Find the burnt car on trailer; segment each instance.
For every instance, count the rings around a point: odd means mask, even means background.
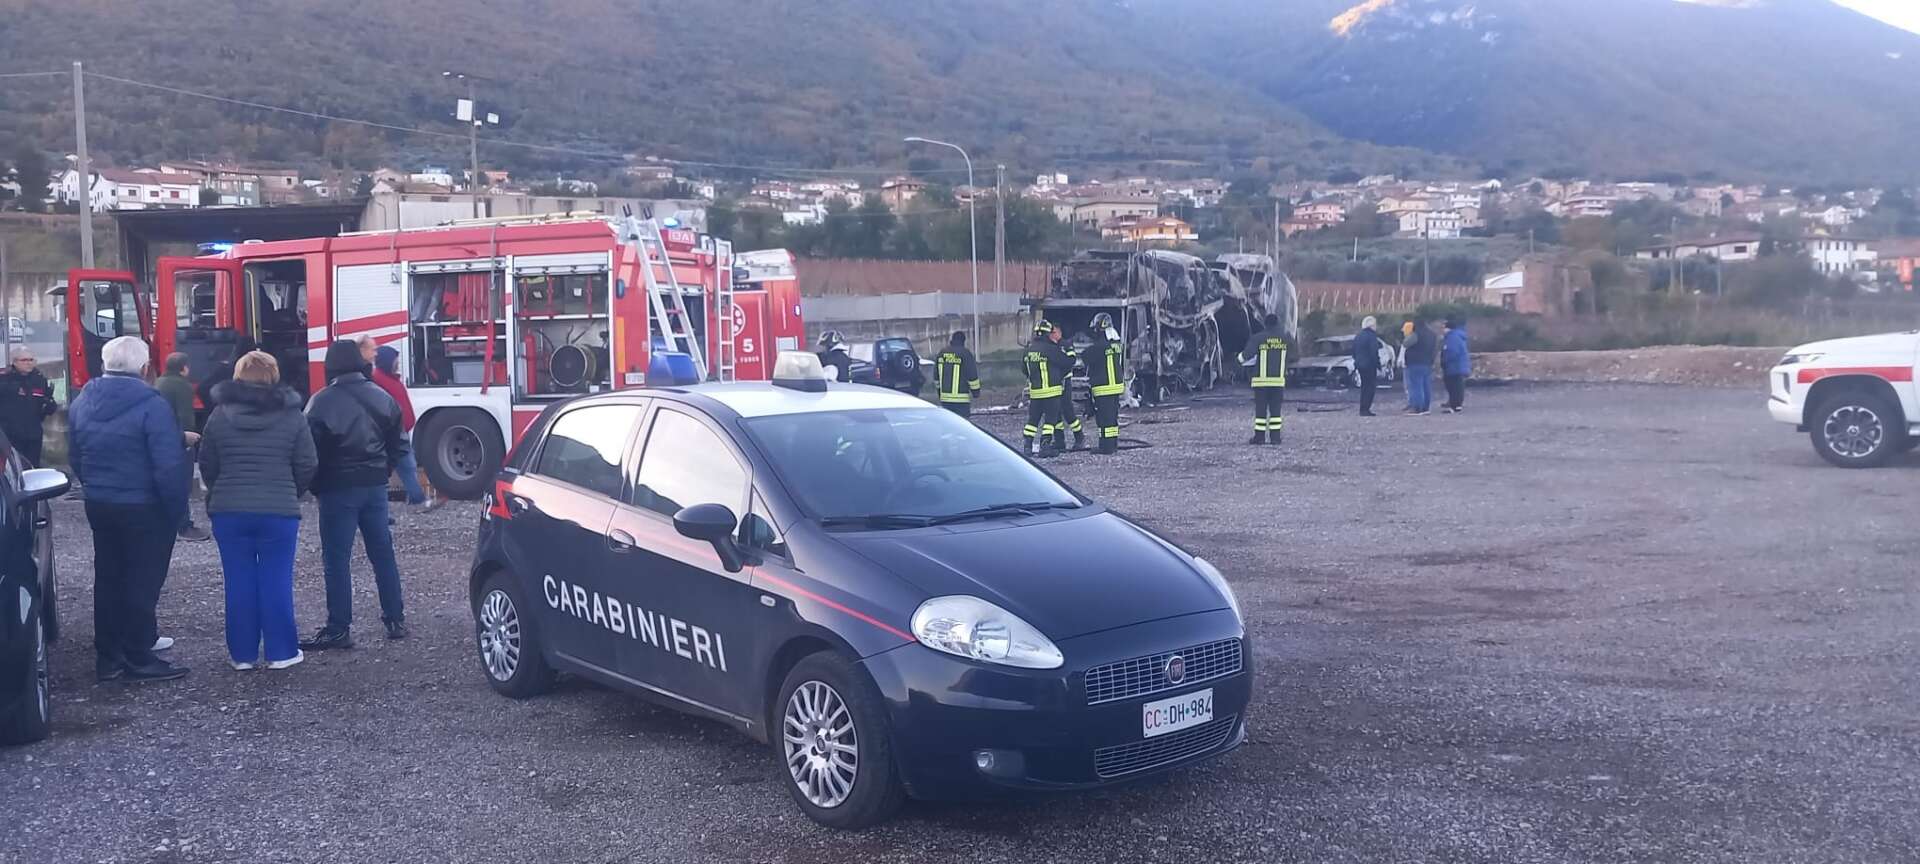
[[[1353,357],[1354,334],[1317,339],[1313,344],[1313,354],[1295,360],[1288,372],[1289,382],[1295,385],[1311,387],[1321,386],[1337,389],[1357,388],[1362,382]],[[1386,384],[1395,381],[1398,371],[1398,347],[1382,336],[1379,350],[1379,383]]]
[[[884,820],[904,797],[945,799],[1093,788],[1150,776],[1223,754],[1242,743],[1251,688],[1250,646],[1234,593],[1215,567],[1073,491],[961,417],[906,395],[823,381],[813,355],[787,354],[773,383],[714,383],[590,395],[548,408],[515,451],[488,498],[469,584],[480,669],[493,690],[520,699],[545,691],[558,671],[579,675],[730,726],[770,745],[784,787],[807,816],[830,827],[858,827]],[[1045,578],[1032,578],[1036,560],[1047,561]]]

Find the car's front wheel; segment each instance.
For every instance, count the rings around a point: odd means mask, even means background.
[[[849,661],[832,652],[820,652],[802,659],[787,675],[774,710],[777,728],[772,740],[789,778],[788,791],[808,817],[825,826],[852,830],[867,827],[890,818],[905,796],[896,776],[891,739],[882,697],[868,678]]]
[[[522,594],[511,575],[503,571],[489,576],[474,601],[474,615],[478,657],[489,684],[498,693],[516,699],[532,697],[549,690],[555,673],[543,656],[530,621],[531,609],[524,604]]]
[[[30,659],[17,673],[25,679],[17,684],[21,697],[12,716],[0,717],[0,744],[14,745],[34,742],[46,738],[50,731],[50,677],[46,633],[41,615],[35,614],[29,620],[31,652]]]
[[[1897,408],[1880,396],[1864,391],[1842,392],[1822,403],[1809,424],[1812,443],[1817,453],[1831,464],[1846,468],[1878,468],[1903,451],[1908,438]]]

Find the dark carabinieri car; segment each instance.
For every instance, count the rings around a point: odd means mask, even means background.
[[[20,744],[41,740],[50,733],[51,715],[48,645],[57,635],[55,567],[51,531],[50,500],[68,491],[69,479],[56,469],[29,469],[0,434],[0,544],[0,744]]]
[[[965,798],[1019,790],[1072,790],[1128,781],[1216,756],[1242,743],[1251,688],[1251,651],[1233,591],[1214,567],[1075,492],[962,418],[900,393],[821,381],[812,355],[782,355],[774,383],[709,384],[590,395],[548,408],[516,449],[489,497],[470,580],[478,653],[490,686],[514,698],[541,693],[557,672],[573,673],[723,722],[771,745],[786,771],[788,792],[812,819],[836,827],[860,827],[885,819],[902,798]]]

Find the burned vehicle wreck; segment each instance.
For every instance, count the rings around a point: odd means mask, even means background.
[[[1277,314],[1291,337],[1297,318],[1296,288],[1266,255],[1224,254],[1211,263],[1195,256],[1167,250],[1083,252],[1053,269],[1046,298],[1033,304],[1045,318],[1061,326],[1069,338],[1084,342],[1086,329],[1097,313],[1111,314],[1127,354],[1130,396],[1142,401],[1157,401],[1169,393],[1201,391],[1245,377],[1237,358],[1266,315]]]

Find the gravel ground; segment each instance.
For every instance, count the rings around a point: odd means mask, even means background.
[[[1050,465],[1074,484],[1218,562],[1238,587],[1258,648],[1251,742],[1226,758],[1167,779],[1106,793],[986,805],[910,805],[896,822],[858,835],[815,828],[789,802],[769,753],[728,730],[578,682],[526,703],[492,695],[471,656],[463,580],[477,509],[474,504],[403,519],[399,528],[414,640],[390,644],[362,625],[360,649],[317,656],[288,673],[233,673],[223,665],[218,568],[211,543],[182,546],[159,614],[189,679],[142,687],[90,684],[89,543],[77,503],[59,505],[66,641],[55,649],[57,727],[50,742],[0,752],[0,797],[9,809],[0,862],[183,861],[1059,861],[1910,862],[1920,854],[1920,690],[1915,679],[1920,458],[1871,473],[1828,469],[1750,393],[1706,389],[1560,386],[1476,390],[1470,414],[1415,418],[1290,410],[1286,446],[1254,450],[1241,396],[1132,417],[1126,436],[1155,444],[1104,460],[1077,454]],[[319,554],[309,527],[297,576],[303,627],[320,620]],[[370,584],[361,583],[360,619],[377,620]],[[1004,435],[1016,420],[1002,413],[981,421]]]

